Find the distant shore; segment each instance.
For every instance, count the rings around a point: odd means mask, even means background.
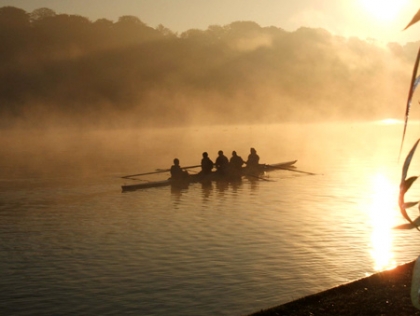
[[[420,315],[420,310],[418,310],[412,305],[410,296],[412,272],[415,260],[390,270],[378,273],[368,277],[321,292],[317,294],[307,296],[288,303],[251,314],[250,316],[272,316],[276,315],[289,316],[298,316],[302,315],[309,316],[319,316],[338,315],[342,316],[365,315],[391,315],[406,316]]]

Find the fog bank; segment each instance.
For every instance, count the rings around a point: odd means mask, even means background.
[[[125,16],[114,22],[102,19],[93,22],[83,17],[56,13],[46,8],[29,13],[17,8],[4,7],[0,9],[0,40],[3,44],[0,50],[0,127],[84,126],[89,127],[178,126],[212,124],[252,124],[282,122],[304,122],[338,120],[368,120],[402,116],[410,76],[418,45],[414,43],[403,45],[392,43],[384,46],[377,42],[334,36],[324,29],[301,28],[291,33],[275,27],[261,27],[254,22],[238,21],[224,26],[214,25],[205,30],[190,30],[178,35],[162,25],[154,29],[146,25],[137,17]]]

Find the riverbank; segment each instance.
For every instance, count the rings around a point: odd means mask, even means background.
[[[344,316],[367,315],[393,315],[406,316],[420,315],[420,310],[418,310],[412,305],[410,296],[412,272],[415,261],[399,266],[394,269],[378,273],[368,277],[324,291],[320,293],[301,298],[285,304],[255,313],[249,316],[272,316],[276,315],[289,316],[298,316],[302,315],[309,316],[320,316],[339,315]]]

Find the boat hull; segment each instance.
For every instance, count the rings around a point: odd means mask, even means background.
[[[190,175],[184,179],[170,179],[158,181],[137,183],[133,184],[128,184],[122,185],[122,191],[124,192],[150,188],[157,187],[169,186],[180,187],[184,187],[191,183],[203,182],[220,181],[226,181],[230,182],[237,181],[241,181],[243,176],[250,177],[257,177],[262,173],[266,171],[271,171],[290,168],[298,161],[296,160],[291,161],[274,164],[261,164],[255,168],[250,168],[246,167],[242,168],[241,173],[237,175],[223,175],[216,172],[212,172],[211,174],[205,175],[196,174]]]

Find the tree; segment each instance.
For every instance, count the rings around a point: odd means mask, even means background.
[[[118,20],[114,25],[114,27],[116,34],[122,45],[129,45],[136,44],[151,40],[161,36],[160,32],[148,26],[144,23],[138,18],[134,16],[127,15],[125,16],[121,16]]]
[[[9,6],[0,8],[0,59],[4,65],[5,64],[12,59],[19,58],[21,53],[22,53],[26,50],[31,38],[29,16],[24,10]]]
[[[156,28],[156,30],[162,34],[163,36],[170,37],[176,37],[176,34],[168,28],[164,26],[161,24],[159,24]]]
[[[34,22],[45,19],[46,18],[55,17],[56,15],[55,11],[45,7],[43,8],[36,9],[29,14],[30,20],[32,22]]]
[[[144,23],[137,17],[129,15],[124,15],[126,16],[121,16],[118,20],[117,25],[125,27],[131,27],[142,26],[146,26],[146,24]]]
[[[7,27],[18,28],[22,28],[29,27],[30,23],[29,18],[29,16],[27,12],[21,9],[15,7],[9,6],[4,7],[0,8],[0,26]]]
[[[96,20],[94,23],[93,22],[94,26],[105,31],[113,28],[114,24],[112,21],[104,18],[103,18]]]

